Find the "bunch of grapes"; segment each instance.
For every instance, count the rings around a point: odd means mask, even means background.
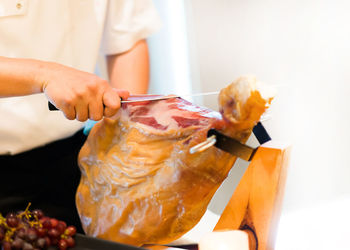
[[[0,244],[3,250],[31,250],[46,249],[50,246],[56,246],[61,250],[67,249],[75,245],[74,235],[76,234],[76,228],[73,226],[67,226],[65,222],[45,216],[41,210],[37,210],[29,211],[30,203],[24,212],[23,211],[16,213],[8,213],[5,218],[0,214]]]

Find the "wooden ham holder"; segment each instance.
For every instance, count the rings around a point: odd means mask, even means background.
[[[277,143],[273,141],[269,141],[259,147],[235,191],[225,208],[213,231],[242,230],[248,234],[249,242],[244,248],[233,248],[236,249],[245,249],[249,245],[249,250],[269,250],[274,248],[278,224],[282,208],[282,203],[290,155],[291,147]],[[162,246],[148,246],[149,249],[178,249]],[[231,239],[230,244],[235,244],[235,239]],[[241,244],[242,241],[237,239],[237,243]]]
[[[219,220],[213,231],[232,230],[243,230],[249,234],[249,249],[267,250],[274,249],[275,239],[279,220],[281,212],[288,166],[289,162],[291,147],[279,144],[273,141],[270,141],[260,146],[248,167],[233,195],[226,206]]]

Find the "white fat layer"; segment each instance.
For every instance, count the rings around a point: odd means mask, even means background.
[[[271,98],[273,98],[276,94],[276,89],[271,86],[265,84],[256,80],[257,79],[253,76],[245,76],[247,77],[243,77],[239,78],[236,82],[233,83],[232,89],[233,87],[238,94],[241,102],[244,103],[248,100],[251,95],[252,92],[257,91],[261,94],[262,98],[266,100],[267,101]]]

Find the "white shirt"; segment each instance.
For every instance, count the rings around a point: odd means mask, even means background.
[[[88,72],[94,72],[99,51],[105,54],[116,54],[129,50],[138,40],[146,38],[160,27],[160,20],[151,0],[0,0],[0,55],[5,57],[24,58],[32,58],[47,61],[53,61]],[[0,98],[0,154],[16,154],[40,146],[58,139],[69,137],[83,126],[81,122],[67,120],[61,112],[49,112],[47,105],[47,100],[43,93],[29,96],[20,97]]]

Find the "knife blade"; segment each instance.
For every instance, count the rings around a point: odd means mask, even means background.
[[[216,147],[222,150],[238,157],[244,160],[249,161],[252,159],[257,149],[258,148],[253,148],[242,143],[236,140],[221,133],[214,129],[210,129],[208,132],[208,137],[215,135],[216,141],[217,142],[213,145]]]
[[[210,129],[207,134],[207,140],[203,148],[205,149],[213,145],[214,146],[222,150],[238,157],[242,159],[247,161],[251,161],[255,153],[259,147],[253,148],[225,135],[214,129]],[[271,140],[271,138],[264,127],[260,121],[253,127],[253,132],[259,143],[262,144],[266,142]]]
[[[126,100],[121,100],[121,103],[133,103],[150,101],[154,101],[170,99],[174,98],[187,97],[205,96],[210,95],[214,95],[219,94],[219,91],[216,91],[212,92],[206,92],[193,94],[173,95],[158,95],[150,94],[136,95],[132,95]],[[55,111],[60,110],[54,106],[51,102],[48,102],[48,107],[50,111]]]

